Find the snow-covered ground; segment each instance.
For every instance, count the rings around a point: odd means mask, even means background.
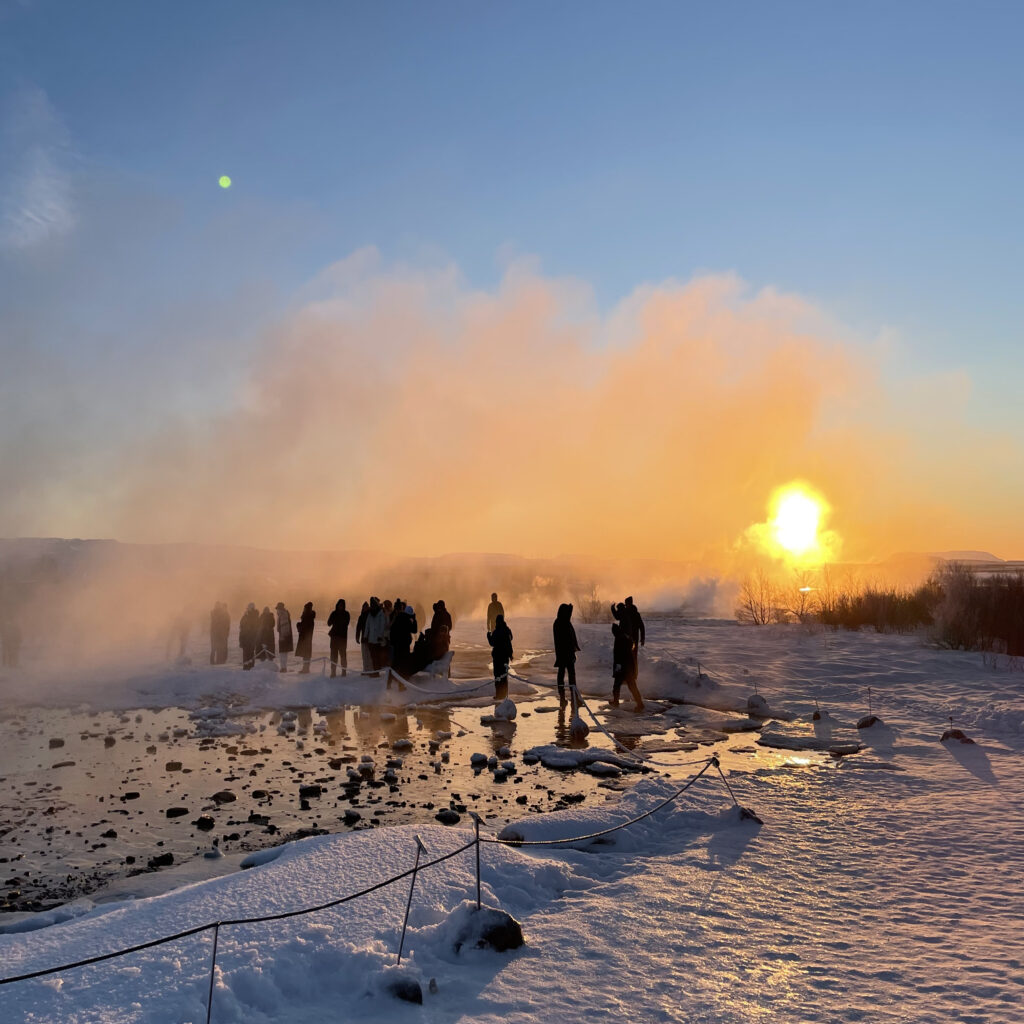
[[[650,622],[640,677],[645,696],[694,700],[709,709],[740,709],[755,689],[782,718],[767,730],[798,748],[825,739],[864,744],[853,756],[759,746],[757,732],[735,732],[722,759],[738,798],[765,822],[741,820],[721,782],[710,772],[675,803],[625,830],[579,848],[483,846],[483,902],[510,911],[522,924],[527,944],[519,952],[452,951],[451,940],[464,901],[476,896],[472,851],[425,871],[417,882],[402,968],[425,983],[422,1007],[397,1002],[383,991],[394,961],[408,889],[406,880],[339,907],[283,921],[227,927],[219,935],[213,1021],[871,1021],[1024,1022],[1024,673],[990,668],[981,655],[929,649],[917,638],[657,621]],[[151,898],[89,907],[62,923],[0,937],[3,976],[15,975],[225,918],[277,912],[327,901],[411,868],[418,833],[434,857],[468,842],[466,829],[411,825],[302,839],[248,870],[197,882]],[[0,988],[0,1019],[15,1021],[205,1021],[211,934],[205,933],[102,964]],[[104,707],[137,707],[132,692],[151,691],[155,705],[207,703],[211,692],[240,693],[251,706],[318,701],[331,679],[296,679],[282,702],[277,679],[196,664],[186,669],[122,672],[105,687],[98,672],[75,692],[70,681],[47,691],[42,671],[0,679],[0,700],[25,705],[82,700]],[[590,833],[639,813],[670,794],[697,766],[681,766],[643,779],[613,802],[525,818],[513,827],[529,840]],[[607,628],[580,626],[582,690],[596,698],[609,692]],[[519,651],[539,654],[522,665],[524,677],[551,681],[545,623],[513,623]],[[978,742],[970,746],[938,742],[950,719]],[[857,731],[857,720],[868,713],[868,690],[879,725]],[[591,747],[611,745],[595,730]]]

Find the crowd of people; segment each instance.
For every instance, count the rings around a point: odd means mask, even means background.
[[[388,688],[394,679],[403,690],[402,676],[406,678],[441,660],[450,649],[453,620],[442,598],[433,604],[430,625],[420,633],[416,607],[400,598],[392,601],[373,596],[363,603],[355,622],[354,639],[360,648],[363,674],[376,675],[386,670]],[[280,672],[287,672],[291,652],[301,663],[300,674],[309,673],[316,614],[311,601],[306,603],[293,630],[291,614],[281,601],[272,612],[267,605],[261,612],[250,602],[239,620],[238,638],[244,669],[252,669],[257,661],[276,660]],[[638,650],[646,641],[645,624],[631,596],[624,601],[612,605],[613,669],[611,707],[619,706],[623,684],[634,698],[636,712],[645,708],[638,686]],[[513,636],[497,593],[492,593],[487,610],[487,640],[491,651],[496,700],[507,698],[510,667],[514,657]],[[571,694],[576,687],[575,656],[581,650],[572,620],[573,604],[561,603],[552,627],[559,701],[566,702],[566,684]],[[348,640],[351,617],[344,599],[339,599],[327,619],[331,678],[348,675]],[[210,613],[210,664],[226,663],[231,620],[226,605],[218,601]]]

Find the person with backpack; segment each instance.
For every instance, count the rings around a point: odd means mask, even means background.
[[[612,623],[613,643],[613,690],[609,706],[618,707],[621,686],[625,683],[636,703],[635,711],[639,712],[644,709],[644,704],[636,682],[637,676],[632,639],[620,623]]]
[[[508,695],[508,678],[510,664],[514,654],[512,645],[513,635],[506,622],[503,614],[497,614],[494,628],[487,633],[487,640],[492,649],[492,661],[495,686],[495,699],[499,701],[504,700]]]
[[[559,606],[556,618],[553,624],[553,637],[555,653],[555,666],[558,670],[557,683],[560,701],[565,703],[565,679],[567,674],[570,689],[574,691],[576,683],[575,671],[576,653],[581,650],[571,619],[573,608],[572,604],[564,603]]]

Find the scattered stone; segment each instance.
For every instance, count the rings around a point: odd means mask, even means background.
[[[299,789],[299,795],[301,799],[320,797],[322,792],[322,787],[318,784],[309,784],[307,785],[301,785]]]
[[[174,861],[173,853],[167,852],[158,855],[149,859],[148,866],[149,870],[154,870],[163,867],[172,865]]]
[[[115,737],[109,735],[104,738],[104,744],[107,749],[115,745],[116,741]]]
[[[231,790],[224,790],[214,793],[211,798],[211,800],[219,805],[233,802],[236,800],[236,796]]]
[[[449,826],[457,824],[461,821],[461,815],[449,808],[441,809],[435,816],[435,819],[441,823]]]
[[[187,815],[188,809],[184,807],[174,807],[166,809],[165,813],[166,817],[170,819],[181,817]]]
[[[61,738],[51,738],[49,741],[49,749],[55,749],[64,747],[65,743],[65,740]]]
[[[202,815],[191,823],[200,831],[209,831],[213,829],[215,825],[214,819],[209,815]]]
[[[419,982],[409,976],[401,976],[390,979],[386,984],[386,991],[397,999],[411,1003],[418,1004],[423,1004],[423,993]]]
[[[182,770],[182,763],[179,761],[170,761],[165,764],[165,770],[168,772],[177,772]]]
[[[488,948],[500,953],[522,947],[525,943],[521,925],[510,915],[498,909],[485,907],[480,909],[473,908],[469,913],[468,918],[459,931],[454,943],[454,950],[458,953],[465,944],[473,948]]]

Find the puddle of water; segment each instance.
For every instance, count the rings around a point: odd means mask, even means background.
[[[493,707],[346,708],[324,714],[309,708],[244,715],[230,720],[250,731],[238,736],[203,737],[200,724],[181,708],[119,714],[47,711],[45,725],[27,714],[0,719],[0,876],[5,910],[39,909],[92,891],[109,881],[147,868],[153,858],[170,854],[176,864],[210,851],[215,841],[223,852],[257,850],[314,830],[333,831],[433,820],[439,809],[475,810],[498,827],[529,812],[545,812],[585,800],[604,799],[633,782],[634,775],[604,781],[581,771],[559,771],[522,763],[522,752],[539,744],[569,745],[566,709],[545,713],[538,708],[555,706],[544,699],[520,702],[517,722],[483,726],[479,718]],[[516,774],[500,783],[489,770],[474,771],[469,762],[473,752],[515,761]],[[319,786],[321,795],[302,797],[302,786]],[[370,758],[375,770],[350,780]],[[386,777],[388,761],[402,759]]]

